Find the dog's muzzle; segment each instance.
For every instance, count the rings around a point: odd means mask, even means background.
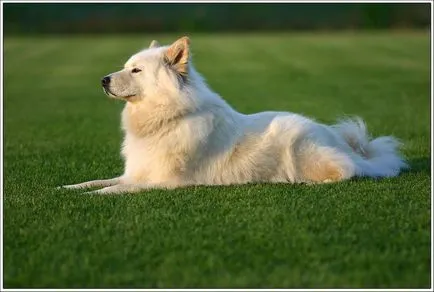
[[[113,97],[120,97],[128,99],[129,98],[133,96],[135,96],[135,94],[131,95],[123,96],[118,96],[118,95],[113,93],[110,89],[111,78],[110,76],[106,76],[101,79],[101,83],[104,91],[106,95]]]

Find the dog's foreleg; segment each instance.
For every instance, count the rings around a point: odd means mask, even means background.
[[[169,184],[150,184],[144,183],[142,184],[122,184],[106,187],[102,189],[96,190],[94,191],[86,192],[86,194],[112,194],[133,193],[153,189],[172,189],[177,187],[181,187],[181,185]]]
[[[119,184],[117,185],[109,186],[98,190],[86,192],[86,194],[112,194],[131,193],[137,192],[151,188],[150,185],[144,184]]]
[[[95,180],[77,184],[70,185],[66,185],[56,188],[59,189],[63,189],[61,188],[70,189],[79,189],[95,187],[107,187],[114,186],[120,183],[121,183],[121,177],[116,177],[116,178],[101,180]]]

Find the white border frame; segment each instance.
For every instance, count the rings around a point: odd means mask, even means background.
[[[190,291],[194,290],[203,291],[382,291],[386,292],[393,291],[433,291],[433,262],[433,255],[434,251],[433,242],[433,222],[432,217],[430,222],[431,232],[431,285],[430,289],[6,289],[3,285],[3,273],[4,269],[3,256],[3,198],[3,178],[4,174],[3,161],[3,150],[4,134],[3,121],[4,117],[3,88],[4,67],[3,56],[3,38],[4,34],[3,17],[3,4],[6,3],[102,3],[106,2],[115,3],[220,3],[314,3],[431,3],[430,58],[430,72],[431,86],[430,90],[431,94],[430,104],[431,114],[431,151],[434,149],[433,136],[433,68],[433,1],[406,1],[402,0],[396,1],[377,1],[373,0],[369,1],[329,1],[325,0],[321,1],[312,1],[308,0],[304,1],[246,1],[248,0],[220,1],[169,1],[165,0],[155,1],[87,1],[80,0],[74,1],[16,1],[6,0],[1,2],[0,12],[1,22],[1,41],[0,39],[1,52],[0,63],[2,67],[0,86],[1,94],[1,144],[0,150],[1,154],[1,176],[0,180],[1,194],[0,206],[1,222],[1,244],[0,259],[1,263],[0,272],[0,291],[54,291],[58,292],[67,291],[132,291]],[[432,168],[434,160],[431,152],[431,217],[434,211],[433,204],[433,173]]]

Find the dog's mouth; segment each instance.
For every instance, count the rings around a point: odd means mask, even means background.
[[[104,86],[103,87],[104,92],[107,96],[115,98],[123,98],[127,99],[132,97],[136,95],[120,96],[119,96],[115,94],[111,91],[110,90],[110,89]]]
[[[112,93],[109,89],[104,86],[103,85],[103,90],[106,95],[113,97],[117,97],[116,95]]]

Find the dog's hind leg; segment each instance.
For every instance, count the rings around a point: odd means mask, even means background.
[[[312,145],[306,145],[303,150],[298,156],[299,161],[298,165],[303,181],[311,183],[326,183],[335,182],[347,179],[351,177],[355,174],[355,165],[351,158],[344,153],[340,153],[336,149],[329,147],[319,146],[311,144]]]
[[[70,185],[66,185],[56,188],[59,189],[63,189],[61,188],[70,189],[79,189],[95,187],[108,187],[117,185],[122,182],[121,181],[121,177],[116,177],[116,178],[100,180],[96,180]]]

